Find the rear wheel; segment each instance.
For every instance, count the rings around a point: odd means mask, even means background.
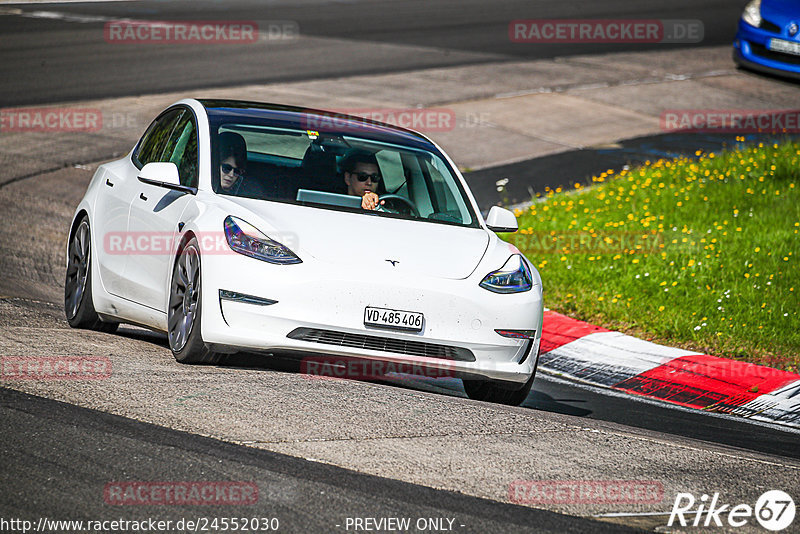
[[[66,318],[71,327],[96,330],[110,333],[115,331],[120,324],[116,322],[107,322],[100,319],[94,307],[92,297],[91,262],[92,261],[90,231],[88,217],[84,215],[70,240],[68,250],[68,261],[65,280],[65,296],[64,301]]]
[[[175,263],[171,279],[168,312],[168,337],[170,347],[175,358],[178,362],[190,364],[214,364],[219,361],[220,355],[208,349],[202,338],[200,322],[202,308],[201,289],[201,265],[198,241],[193,237],[182,249]]]

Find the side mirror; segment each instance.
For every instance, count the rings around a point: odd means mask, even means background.
[[[508,233],[512,233],[518,231],[518,225],[516,217],[510,210],[497,206],[493,206],[490,210],[487,217],[486,222],[489,229],[495,232]]]
[[[174,163],[168,162],[152,162],[147,164],[139,171],[138,178],[140,182],[183,192],[195,193],[195,189],[181,184],[177,167]]]

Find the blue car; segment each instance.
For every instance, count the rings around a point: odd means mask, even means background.
[[[738,32],[734,44],[734,60],[739,66],[768,73],[796,78],[800,78],[800,0],[751,0],[747,5],[739,22]]]

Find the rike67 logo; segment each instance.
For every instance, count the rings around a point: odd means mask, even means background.
[[[679,493],[676,497],[667,526],[720,527],[741,527],[750,523],[754,519],[761,527],[775,532],[784,530],[793,523],[796,511],[795,504],[791,496],[781,490],[770,490],[761,495],[753,506],[744,503],[735,505],[721,503],[719,493],[714,493],[712,497],[706,494],[702,495],[699,500],[689,493]]]

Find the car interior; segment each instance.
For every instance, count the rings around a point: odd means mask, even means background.
[[[264,128],[245,125],[224,125],[218,130],[235,132],[244,138],[247,148],[246,173],[233,194],[243,197],[284,202],[298,202],[319,205],[357,208],[361,205],[347,197],[347,188],[339,162],[351,148],[365,148],[354,140],[341,135],[312,132],[265,132]],[[472,222],[456,199],[457,191],[453,191],[454,184],[445,183],[444,172],[427,155],[391,147],[373,147],[366,147],[374,153],[379,165],[382,179],[379,183],[377,193],[382,197],[390,195],[385,206],[390,213],[397,213],[439,221],[463,224]]]

